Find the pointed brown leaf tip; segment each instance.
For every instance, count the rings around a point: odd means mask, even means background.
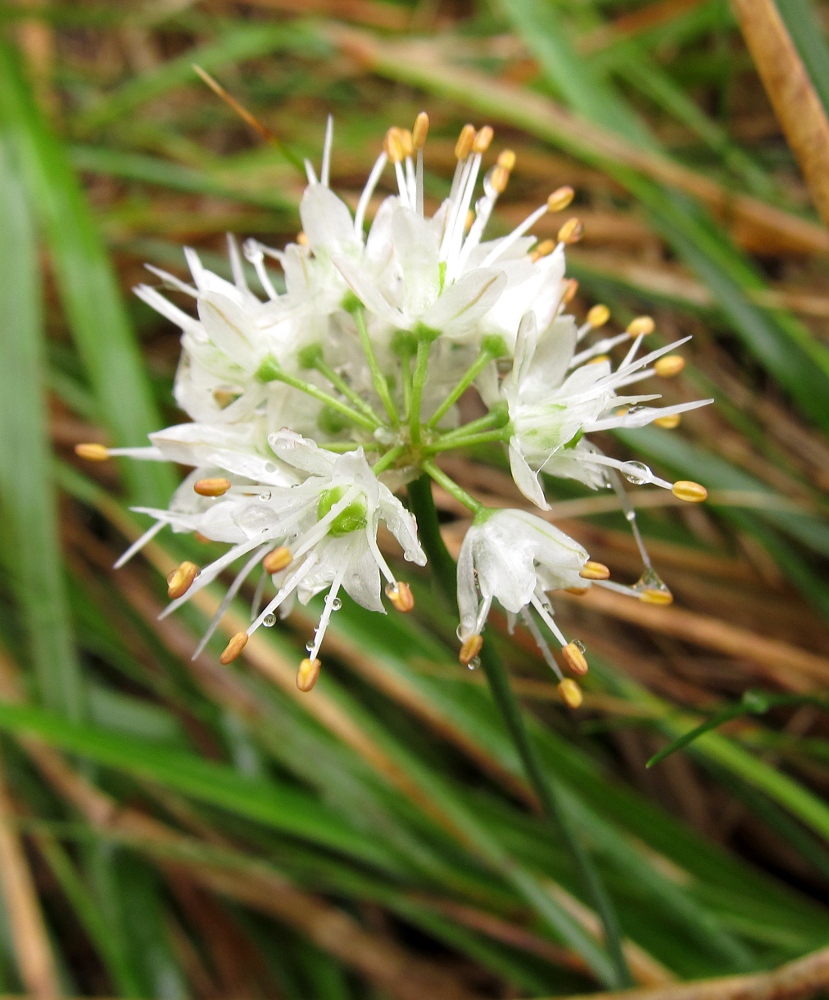
[[[249,638],[247,632],[242,631],[234,635],[229,642],[220,657],[220,663],[226,665],[234,661],[240,654],[246,645]]]
[[[581,689],[575,681],[569,678],[564,678],[558,685],[558,691],[563,701],[571,708],[575,709],[580,707],[583,702],[583,694]]]
[[[293,558],[290,549],[284,546],[280,546],[268,553],[263,560],[263,567],[268,574],[275,574],[281,571],[291,564]]]
[[[206,497],[218,497],[223,495],[231,488],[231,484],[229,480],[225,478],[206,478],[197,481],[194,485],[194,490],[198,495]]]
[[[184,595],[189,589],[199,573],[198,567],[193,563],[189,561],[184,561],[168,575],[167,579],[168,589],[168,596],[172,599],[176,599]]]
[[[479,655],[483,645],[483,641],[481,635],[474,635],[464,641],[459,652],[459,660],[463,665],[467,665]]]
[[[311,691],[315,685],[318,679],[321,667],[321,661],[316,658],[314,659],[306,658],[301,661],[296,677],[296,683],[299,690],[305,693]]]
[[[90,461],[105,461],[110,457],[108,448],[102,444],[96,443],[79,443],[74,448],[75,454],[84,459]]]

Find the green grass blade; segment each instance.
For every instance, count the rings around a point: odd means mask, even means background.
[[[815,90],[820,98],[828,115],[829,113],[829,46],[827,42],[825,29],[811,0],[775,0],[778,10],[808,72]]]
[[[104,417],[117,443],[127,445],[143,445],[146,435],[162,425],[153,402],[142,359],[136,346],[111,264],[104,249],[86,201],[62,146],[35,105],[29,84],[25,80],[16,54],[8,42],[0,39],[0,123],[11,138],[32,205],[36,205],[45,228],[60,293],[70,325]],[[174,482],[170,468],[154,463],[125,463],[122,469],[132,497],[141,503],[167,503]]]
[[[61,565],[55,490],[51,470],[44,390],[45,368],[41,290],[34,225],[18,162],[8,141],[0,137],[0,261],[0,311],[5,323],[0,345],[0,503],[2,507],[6,572],[14,587],[42,701],[56,711],[78,718],[83,714],[83,685],[71,627]]]

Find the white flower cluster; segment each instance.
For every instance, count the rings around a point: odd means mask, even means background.
[[[194,300],[196,318],[147,284],[136,288],[139,297],[182,329],[182,354],[175,385],[175,400],[193,421],[152,435],[151,448],[107,450],[95,445],[79,445],[79,453],[92,458],[113,454],[180,463],[194,468],[166,510],[144,510],[156,523],[122,558],[122,563],[165,525],[230,545],[225,555],[201,570],[185,562],[168,579],[172,611],[234,563],[244,560],[200,649],[246,578],[261,566],[251,625],[231,640],[221,660],[235,659],[254,630],[325,591],[324,611],[297,678],[303,691],[312,688],[319,670],[318,652],[341,590],[366,608],[382,612],[381,584],[394,607],[406,612],[413,604],[410,587],[396,579],[378,545],[377,530],[383,522],[411,562],[425,564],[414,517],[394,494],[416,477],[428,475],[470,508],[475,517],[459,553],[458,590],[462,663],[475,664],[492,599],[530,628],[552,668],[562,677],[541,626],[555,637],[572,672],[587,670],[581,643],[567,641],[556,624],[546,594],[560,588],[583,589],[595,581],[647,600],[668,602],[670,594],[653,571],[627,506],[645,564],[644,576],[632,589],[609,583],[605,566],[590,561],[584,549],[541,517],[521,510],[487,510],[442,471],[435,461],[442,452],[493,442],[506,447],[517,488],[538,508],[549,510],[540,475],[573,478],[594,489],[612,486],[623,496],[619,477],[665,487],[689,502],[704,499],[705,489],[691,482],[667,483],[642,464],[608,458],[586,436],[595,431],[658,423],[675,427],[680,413],[708,401],[654,409],[655,394],[630,394],[630,386],[651,376],[676,374],[683,362],[666,347],[638,356],[653,322],[642,316],[621,333],[582,348],[585,338],[609,319],[606,307],[595,306],[582,326],[564,311],[576,284],[565,279],[565,247],[582,235],[579,220],[565,221],[556,240],[537,243],[530,230],[544,214],[567,209],[574,192],[562,187],[508,236],[484,241],[485,228],[515,164],[514,154],[504,150],[477,186],[493,130],[465,125],[456,144],[457,165],[449,194],[431,217],[424,212],[423,154],[429,119],[421,113],[412,131],[391,128],[354,213],[329,187],[332,131],[329,123],[320,175],[307,163],[308,184],[300,208],[303,231],[295,244],[278,251],[249,240],[241,252],[230,238],[231,282],[206,269],[193,249],[184,250],[193,284],[150,267],[166,288]],[[387,165],[395,174],[397,194],[381,201],[367,235],[363,221]],[[482,416],[462,424],[457,403],[474,386]],[[560,687],[569,704],[581,699],[576,683],[568,679]],[[242,253],[255,270],[260,288],[254,293],[246,279]],[[624,341],[629,348],[615,368],[607,353]],[[276,291],[270,261],[282,268],[285,292]]]

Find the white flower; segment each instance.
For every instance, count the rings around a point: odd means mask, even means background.
[[[564,647],[568,644],[555,622],[544,592],[557,589],[585,587],[586,581],[579,575],[588,560],[588,554],[581,545],[541,518],[520,510],[485,510],[475,518],[463,541],[458,562],[458,601],[460,616],[459,638],[470,652],[480,648],[479,636],[483,629],[493,601],[497,600],[511,616],[522,616],[554,670],[558,670],[529,612],[532,607]]]
[[[581,436],[592,432],[623,427],[642,427],[658,418],[682,413],[713,401],[701,400],[665,407],[650,407],[638,405],[661,397],[657,394],[617,395],[617,389],[655,374],[650,364],[677,347],[675,342],[635,360],[643,336],[636,337],[623,362],[613,371],[608,359],[589,360],[603,344],[575,355],[579,332],[572,317],[564,315],[539,336],[534,313],[526,314],[517,337],[513,369],[502,384],[501,393],[508,406],[512,430],[509,447],[511,471],[520,490],[540,508],[549,509],[538,476],[540,470],[554,476],[574,478],[595,489],[607,484],[605,469],[614,468],[636,483],[649,482],[671,490],[672,484],[655,476],[646,465],[607,458]],[[625,333],[613,341],[630,339]]]

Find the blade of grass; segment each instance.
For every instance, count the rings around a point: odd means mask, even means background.
[[[60,293],[70,325],[94,389],[102,414],[118,444],[137,445],[161,425],[153,401],[144,369],[118,289],[116,277],[104,249],[86,201],[62,145],[36,107],[14,50],[8,42],[0,39],[0,120],[14,147],[32,204],[36,206],[45,228]],[[122,470],[132,498],[143,503],[166,503],[173,488],[172,470],[158,463],[125,463]]]
[[[4,522],[4,543],[1,548],[9,579],[13,582],[42,701],[75,719],[81,716],[84,698],[82,682],[67,606],[57,529],[57,507],[49,455],[44,387],[45,368],[40,277],[38,269],[36,238],[20,167],[7,140],[0,141],[0,256],[0,312],[5,324],[0,346],[0,498]]]

